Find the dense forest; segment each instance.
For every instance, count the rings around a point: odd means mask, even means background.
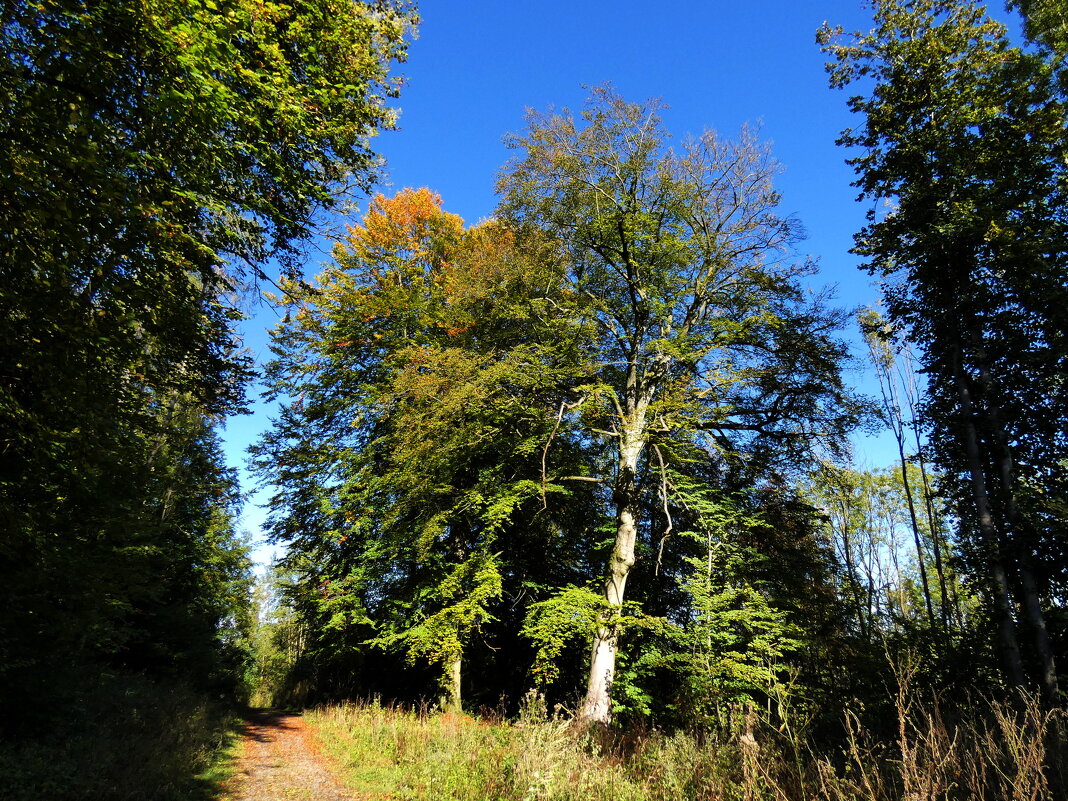
[[[530,111],[497,177],[494,216],[469,226],[431,187],[372,194],[380,173],[370,136],[395,127],[401,63],[419,18],[400,0],[146,0],[11,0],[0,13],[0,154],[0,488],[0,782],[51,782],[39,797],[120,797],[96,724],[164,732],[145,748],[145,797],[179,797],[241,703],[299,707],[375,698],[406,708],[565,720],[589,748],[619,749],[634,732],[676,732],[738,756],[735,790],[686,790],[697,798],[1053,798],[1068,786],[1063,686],[1068,644],[1068,5],[1062,0],[1010,2],[1015,32],[970,0],[874,0],[871,31],[852,34],[828,24],[816,33],[832,89],[844,89],[855,123],[839,139],[869,213],[853,250],[883,291],[878,308],[842,309],[798,248],[802,225],[780,207],[777,164],[756,129],[670,139],[660,101],[631,101],[600,85],[580,110]],[[237,334],[243,299],[266,289],[279,315],[263,380],[278,412],[251,455],[270,493],[268,531],[285,553],[258,583],[237,521],[243,493],[220,451],[219,425],[243,410],[255,369]],[[351,194],[367,198],[363,215],[347,219],[325,271],[310,277],[303,247]],[[990,772],[920,791],[937,749],[983,747]],[[850,439],[858,429],[888,431],[898,458],[882,468],[859,466]],[[885,788],[845,790],[870,765],[889,766]],[[864,363],[874,390],[862,395],[848,376]],[[1024,792],[1024,746],[1038,754]],[[850,352],[849,331],[859,330],[867,352]]]

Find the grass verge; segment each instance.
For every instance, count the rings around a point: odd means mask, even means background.
[[[788,743],[773,730],[756,730],[756,736],[720,737],[650,731],[595,738],[575,730],[567,720],[524,718],[511,723],[390,708],[375,703],[326,707],[307,713],[306,720],[316,729],[327,753],[342,767],[344,780],[363,797],[404,801],[821,801],[961,801],[965,799],[1012,799],[1022,801],[1054,801],[1063,785],[1051,742],[1063,743],[1064,713],[1042,711],[1034,701],[1014,710],[1003,704],[976,705],[969,716],[950,723],[933,708],[922,709],[902,694],[898,708],[901,723],[895,740],[876,742],[853,715],[846,720],[844,742],[818,750],[810,743]]]

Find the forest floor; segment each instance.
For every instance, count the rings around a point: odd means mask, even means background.
[[[236,767],[221,796],[220,801],[350,801],[372,798],[348,790],[338,779],[331,761],[322,752],[315,734],[298,714],[266,711],[252,714],[246,723]]]

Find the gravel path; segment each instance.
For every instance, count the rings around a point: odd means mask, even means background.
[[[246,724],[241,754],[235,774],[221,801],[349,801],[360,797],[345,790],[333,773],[327,760],[319,750],[314,735],[298,715],[278,713],[260,713],[250,718]]]

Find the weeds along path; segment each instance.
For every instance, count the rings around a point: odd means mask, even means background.
[[[314,734],[299,715],[273,712],[263,712],[252,715],[247,721],[240,755],[234,775],[220,801],[293,801],[297,799],[308,801],[352,801],[366,797],[347,791],[334,774],[328,760],[320,751]]]

